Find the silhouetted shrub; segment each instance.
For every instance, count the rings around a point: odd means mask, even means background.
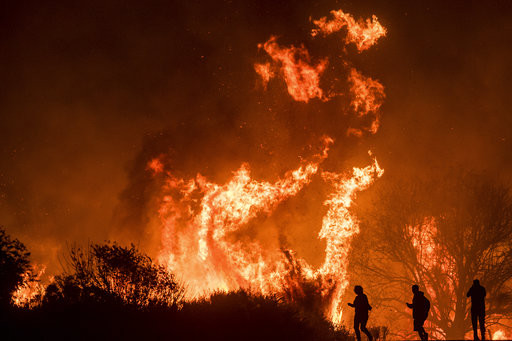
[[[199,324],[202,328],[194,328],[190,325],[190,329],[194,339],[200,339],[204,338],[218,340],[351,340],[349,333],[344,329],[336,331],[330,322],[320,315],[314,314],[307,314],[298,306],[284,302],[282,298],[275,296],[264,296],[257,294],[251,294],[242,290],[234,292],[224,293],[216,293],[209,298],[185,304],[181,313],[185,324]]]
[[[68,303],[75,304],[80,302],[128,305],[138,309],[153,307],[170,307],[177,308],[182,304],[184,289],[177,281],[174,275],[170,273],[162,266],[154,264],[150,257],[139,252],[133,244],[129,247],[124,247],[114,243],[90,245],[84,250],[75,246],[69,251],[68,268],[64,274],[56,277],[54,283],[48,286],[44,300],[44,304]]]
[[[242,290],[227,293],[219,292],[208,297],[189,302],[183,301],[183,288],[163,267],[153,264],[150,258],[140,253],[134,246],[124,247],[111,243],[102,245],[90,245],[84,250],[75,247],[70,250],[67,270],[46,288],[43,304],[32,309],[20,308],[14,311],[4,320],[0,319],[1,335],[7,339],[60,340],[210,340],[277,340],[354,341],[353,336],[345,329],[336,330],[324,316],[314,311],[307,311],[303,302],[290,302],[286,297],[273,295],[265,296]]]
[[[24,279],[24,274],[30,269],[29,260],[30,253],[27,250],[23,243],[16,239],[12,239],[5,231],[4,229],[0,227],[0,309],[4,309],[10,302],[12,293],[14,292],[19,285],[21,285]]]

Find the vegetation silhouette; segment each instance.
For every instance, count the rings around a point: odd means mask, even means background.
[[[2,318],[2,339],[75,340],[159,340],[163,339],[182,340],[336,340],[354,340],[345,328],[337,329],[321,314],[310,312],[294,303],[287,302],[286,297],[274,295],[264,296],[242,290],[227,293],[217,292],[209,297],[187,302],[183,300],[185,287],[162,267],[153,263],[149,257],[143,254],[133,245],[126,247],[114,243],[90,244],[86,248],[72,247],[66,260],[64,272],[48,285],[39,305],[22,308],[13,308]]]
[[[119,246],[116,242],[103,244],[91,244],[86,248],[72,247],[66,260],[65,270],[63,274],[56,277],[53,283],[49,285],[43,299],[46,304],[54,304],[60,301],[71,303],[87,302],[120,304],[139,308],[158,307],[177,309],[182,303],[184,295],[184,288],[176,279],[174,275],[170,273],[162,266],[154,264],[149,256],[143,254],[132,244],[128,247]]]
[[[30,269],[30,263],[29,258],[30,254],[23,243],[16,239],[12,239],[0,225],[0,311],[4,311],[9,308],[12,294],[23,281],[24,280],[24,276]]]
[[[389,174],[387,178],[376,183],[371,193],[361,193],[355,206],[355,213],[360,219],[360,234],[354,238],[349,264],[352,277],[367,284],[365,289],[372,292],[373,305],[384,308],[389,312],[380,317],[379,324],[392,326],[391,334],[397,338],[410,338],[412,333],[405,333],[410,316],[403,308],[403,293],[409,290],[411,283],[417,283],[428,293],[432,306],[427,330],[434,338],[462,339],[472,331],[469,302],[466,296],[467,286],[475,277],[486,283],[487,294],[486,327],[499,325],[512,309],[512,197],[509,185],[487,174],[478,174],[456,169],[448,173],[430,174],[425,179],[419,174],[415,179]]]

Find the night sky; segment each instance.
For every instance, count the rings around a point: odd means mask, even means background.
[[[132,241],[154,253],[159,234],[148,226],[151,219],[152,181],[145,167],[150,158],[166,155],[167,165],[174,175],[191,178],[198,172],[217,182],[225,182],[243,161],[250,163],[255,178],[272,180],[298,165],[302,155],[325,133],[337,140],[324,168],[342,171],[369,163],[367,152],[370,148],[388,174],[427,175],[440,169],[460,167],[512,178],[512,101],[510,81],[512,77],[512,2],[508,1],[170,1],[65,1],[64,2],[2,1],[0,11],[0,225],[28,246],[34,261],[48,263],[54,270],[64,249],[74,242],[111,240]],[[348,60],[366,75],[378,80],[385,86],[386,100],[382,108],[382,125],[377,134],[358,138],[345,134],[348,127],[358,122],[345,110],[343,100],[326,103],[314,99],[308,104],[292,101],[282,80],[271,81],[266,92],[259,84],[253,65],[266,59],[258,45],[274,35],[285,45],[304,45],[316,59],[328,54],[332,60]],[[331,9],[342,9],[358,18],[376,15],[389,32],[374,46],[361,54],[352,48],[343,49],[334,36],[319,42],[310,37],[311,20],[327,15]]]

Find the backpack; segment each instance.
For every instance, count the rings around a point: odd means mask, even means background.
[[[425,320],[428,316],[428,315],[430,308],[430,302],[424,295],[423,298],[423,304],[424,308]]]

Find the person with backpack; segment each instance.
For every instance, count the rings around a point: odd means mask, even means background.
[[[354,286],[354,291],[357,295],[353,303],[348,303],[349,306],[355,308],[354,323],[354,327],[356,335],[357,341],[361,341],[360,328],[367,336],[369,341],[373,341],[373,337],[366,327],[367,322],[369,317],[369,312],[372,308],[369,303],[367,296],[363,292],[363,288],[359,285]]]
[[[472,306],[471,307],[471,317],[474,334],[474,340],[479,340],[477,331],[478,323],[480,324],[481,336],[481,340],[485,340],[485,303],[486,291],[484,287],[480,285],[478,278],[473,281],[473,286],[469,290],[466,297],[471,297]]]
[[[414,293],[412,304],[406,303],[409,308],[413,309],[414,331],[417,331],[421,340],[426,341],[428,340],[428,334],[424,329],[423,325],[428,316],[430,308],[430,301],[425,297],[423,292],[419,290],[419,285],[413,285],[412,288],[413,295]]]

